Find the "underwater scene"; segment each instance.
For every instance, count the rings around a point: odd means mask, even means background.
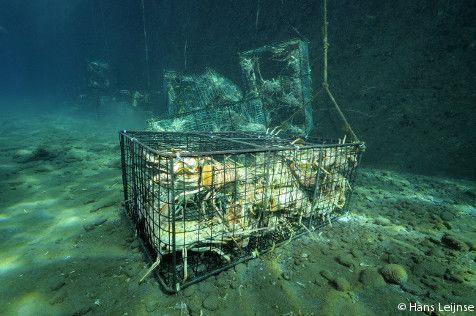
[[[476,296],[476,5],[472,0],[451,1],[211,0],[52,0],[0,1],[0,315],[474,315]]]

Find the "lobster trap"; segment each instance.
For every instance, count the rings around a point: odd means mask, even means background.
[[[150,132],[138,132],[122,131],[120,138],[125,207],[135,225],[138,234],[153,261],[160,262],[155,270],[156,276],[167,291],[176,292],[182,288],[258,255],[307,231],[312,230],[345,211],[351,194],[354,176],[364,148],[364,143],[340,141],[330,142],[314,139],[295,139],[262,133],[244,132],[194,133]]]
[[[239,87],[234,84],[233,82],[210,69],[198,76],[181,74],[175,71],[167,70],[164,73],[164,94],[169,116],[173,116],[179,114],[194,113],[199,110],[210,109],[242,100],[242,93]]]
[[[206,132],[210,131],[214,132],[231,130],[236,131],[266,131],[266,116],[260,99],[254,98],[224,104],[210,108],[204,108],[173,115],[166,118],[149,118],[146,123],[148,131],[201,131]]]
[[[311,79],[311,72],[309,62],[308,42],[297,39],[286,42],[264,46],[260,48],[247,51],[239,54],[240,64],[247,94],[261,99],[268,116],[267,120],[270,127],[277,126],[282,126],[287,128],[289,132],[295,135],[309,135],[313,127]],[[283,117],[288,118],[283,123]]]

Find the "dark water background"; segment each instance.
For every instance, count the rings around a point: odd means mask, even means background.
[[[302,36],[309,39],[314,92],[319,88],[322,60],[321,29],[322,21],[321,2],[308,0],[291,1],[287,0],[231,1],[206,0],[202,1],[144,0],[149,52],[149,69],[145,63],[142,8],[139,0],[3,1],[0,6],[0,105],[3,110],[33,108],[41,112],[72,105],[78,102],[78,96],[87,92],[86,61],[91,60],[105,60],[113,67],[118,89],[149,91],[158,94],[153,106],[158,113],[165,109],[161,98],[163,70],[168,68],[198,74],[209,66],[241,85],[237,52],[271,43]],[[430,175],[435,174],[461,178],[476,178],[475,154],[476,54],[476,3],[470,0],[456,1],[388,1],[367,0],[363,1],[329,1],[330,80],[333,90],[357,133],[369,145],[364,164]],[[328,103],[318,98],[314,105],[315,119],[325,126],[330,111]]]

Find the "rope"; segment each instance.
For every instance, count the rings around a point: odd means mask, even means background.
[[[146,65],[147,85],[148,90],[150,90],[150,70],[149,57],[148,40],[146,28],[146,24],[145,9],[144,0],[141,1],[143,26],[144,43],[145,59]]]
[[[318,93],[324,90],[326,91],[328,96],[335,108],[340,117],[344,123],[345,126],[351,135],[354,141],[359,141],[359,140],[346,118],[335,99],[329,88],[328,79],[328,50],[329,46],[328,39],[328,25],[329,23],[327,19],[327,0],[323,0],[323,20],[324,18],[323,25],[323,78],[322,87]]]

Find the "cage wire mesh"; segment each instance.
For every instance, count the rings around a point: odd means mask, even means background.
[[[181,114],[177,114],[164,118],[149,118],[146,122],[147,130],[154,131],[210,131],[214,132],[219,131],[228,131],[232,130],[239,131],[266,131],[266,116],[263,110],[262,104],[260,99],[255,98],[238,101],[233,103],[228,103],[218,106],[191,111]]]
[[[214,108],[224,104],[233,103],[242,100],[242,93],[239,87],[231,81],[212,70],[209,69],[199,76],[187,75],[180,74],[174,71],[168,70],[164,71],[164,87],[168,113],[171,116],[178,114],[190,113],[199,110]]]
[[[251,258],[324,223],[344,211],[351,195],[353,180],[363,149],[363,142],[348,143],[341,141],[332,142],[313,139],[294,139],[250,132],[184,133],[158,132],[136,132],[122,131],[120,137],[125,206],[152,260],[160,258],[160,264],[154,272],[167,291],[176,292],[182,288]]]
[[[308,43],[298,39],[294,39],[286,42],[270,45],[240,53],[240,64],[246,88],[247,95],[258,97],[262,100],[265,111],[268,115],[267,122],[270,128],[277,126],[286,131],[295,135],[309,135],[313,127],[311,80],[311,73],[309,63]]]
[[[301,40],[296,39],[287,42],[271,45],[240,53],[240,64],[247,92],[244,98],[240,89],[229,80],[210,69],[200,76],[183,75],[173,71],[164,71],[164,87],[168,112],[168,118],[160,117],[150,118],[147,123],[148,130],[159,131],[209,131],[244,130],[258,131],[275,128],[290,134],[305,136],[309,135],[313,127],[311,85],[311,74],[309,65],[308,44]]]
[[[164,76],[164,86],[168,113],[168,117],[151,117],[146,122],[147,130],[154,131],[216,131],[237,130],[262,131],[266,130],[267,123],[261,100],[255,97],[243,99],[241,90],[229,80],[211,70],[207,70],[204,74],[197,76],[188,76],[179,74],[173,71],[165,71]]]

